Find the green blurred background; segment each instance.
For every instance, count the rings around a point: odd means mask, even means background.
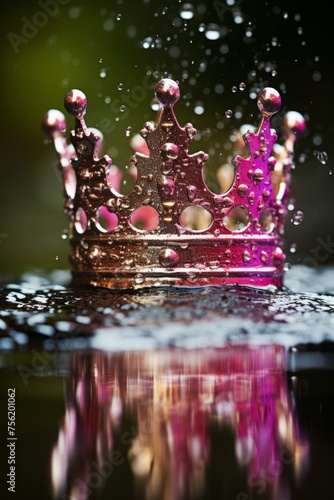
[[[233,131],[245,123],[257,124],[258,116],[254,93],[268,85],[278,89],[282,96],[282,112],[272,125],[279,128],[283,112],[293,108],[302,113],[307,121],[307,135],[297,144],[296,168],[293,174],[292,192],[297,201],[296,209],[304,211],[304,221],[297,227],[287,220],[286,233],[288,246],[297,243],[297,252],[289,255],[289,262],[304,262],[313,266],[333,264],[334,258],[334,209],[333,120],[333,59],[330,40],[331,20],[325,0],[312,3],[297,1],[231,1],[195,2],[191,5],[177,1],[156,2],[144,0],[133,1],[43,0],[34,2],[12,1],[2,6],[1,37],[2,140],[0,194],[0,275],[14,277],[29,269],[39,268],[47,271],[68,268],[68,241],[61,238],[68,221],[63,212],[62,185],[55,166],[56,156],[52,145],[41,129],[42,116],[50,108],[63,109],[63,98],[72,87],[84,91],[88,97],[87,126],[101,127],[105,134],[104,153],[108,153],[127,179],[126,165],[132,152],[125,130],[129,125],[135,135],[142,127],[144,122],[156,118],[151,106],[154,83],[162,77],[169,76],[180,82],[182,97],[175,108],[181,126],[191,121],[199,132],[191,152],[202,149],[210,154],[208,165],[212,172],[229,157]],[[242,82],[247,85],[244,91],[231,91]],[[122,102],[127,106],[124,113],[114,111]],[[225,118],[227,108],[233,111],[232,119]],[[204,107],[204,114],[198,114],[198,104]],[[73,127],[69,116],[68,131]],[[211,22],[215,25],[209,34]]]

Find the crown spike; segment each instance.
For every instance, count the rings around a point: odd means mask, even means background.
[[[43,122],[44,129],[53,138],[64,176],[65,192],[65,210],[69,218],[72,250],[70,256],[74,284],[98,286],[114,289],[134,289],[146,286],[180,286],[243,285],[259,287],[281,287],[283,283],[284,247],[284,224],[292,161],[292,149],[305,124],[301,115],[287,116],[284,122],[286,142],[278,153],[276,149],[277,132],[270,128],[270,119],[281,107],[281,94],[268,86],[258,94],[257,105],[262,117],[257,130],[250,127],[243,137],[249,154],[237,155],[233,161],[235,172],[230,187],[223,193],[215,194],[207,187],[203,174],[203,166],[209,157],[202,150],[190,155],[188,149],[197,130],[189,122],[181,128],[172,109],[181,96],[177,81],[165,77],[155,86],[155,97],[161,106],[156,123],[146,122],[140,134],[147,144],[131,157],[131,166],[136,172],[132,191],[125,195],[119,193],[120,173],[107,155],[100,158],[103,136],[98,130],[87,128],[84,118],[87,107],[87,98],[81,91],[74,89],[65,96],[65,109],[75,117],[75,131],[70,134],[71,145],[67,146],[64,138],[65,122],[59,111],[51,110]],[[75,189],[67,189],[69,170],[75,178]]]

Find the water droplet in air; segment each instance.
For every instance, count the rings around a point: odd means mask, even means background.
[[[161,106],[159,102],[155,97],[153,100],[152,98],[151,105],[151,109],[154,111],[159,111],[161,108]]]
[[[303,212],[299,210],[294,213],[291,219],[291,221],[294,225],[298,225],[301,224],[304,218],[304,216]]]
[[[192,4],[190,3],[186,3],[181,7],[180,14],[181,18],[185,20],[189,20],[193,18],[194,14],[194,8]]]
[[[291,211],[295,209],[296,204],[296,200],[292,198],[288,201],[288,203],[287,207],[289,211]]]
[[[318,150],[314,151],[314,155],[319,162],[324,165],[326,164],[328,160],[328,156],[326,152],[324,151],[316,151]]]
[[[209,40],[216,40],[220,38],[220,29],[218,25],[214,23],[210,23],[206,26],[205,37]]]
[[[232,110],[229,109],[225,111],[225,115],[227,118],[231,118],[233,114]]]
[[[197,102],[195,105],[194,111],[196,113],[194,114],[201,115],[203,114],[205,110],[202,102]]]

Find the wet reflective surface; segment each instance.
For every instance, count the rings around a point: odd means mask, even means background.
[[[26,273],[19,281],[2,284],[0,293],[1,401],[6,401],[8,387],[16,388],[16,498],[65,499],[216,499],[239,500],[256,499],[289,500],[331,498],[334,442],[334,348],[334,271],[330,267],[322,271],[294,265],[286,277],[286,290],[278,292],[253,290],[248,288],[160,289],[122,294],[101,290],[71,288],[67,271],[58,271],[47,277],[40,273]],[[2,468],[7,474],[7,451],[4,445],[1,450]],[[3,405],[1,421],[6,423],[6,409]],[[6,439],[6,429],[2,429],[1,436]]]

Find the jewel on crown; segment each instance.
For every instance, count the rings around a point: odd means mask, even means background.
[[[267,87],[260,91],[257,102],[261,117],[257,130],[250,129],[242,136],[248,152],[243,156],[237,155],[233,161],[234,171],[232,183],[220,194],[213,193],[204,182],[203,167],[209,156],[201,151],[190,155],[188,150],[192,139],[197,132],[190,123],[181,128],[172,109],[180,96],[179,85],[174,81],[166,77],[156,84],[155,95],[160,104],[159,118],[155,126],[148,121],[139,134],[146,140],[146,154],[137,151],[131,158],[131,166],[136,172],[133,190],[128,194],[120,194],[119,189],[121,172],[112,165],[112,161],[107,155],[100,157],[103,136],[97,129],[87,128],[84,118],[87,106],[86,96],[80,90],[72,90],[65,97],[65,108],[75,119],[75,130],[71,132],[71,145],[65,139],[66,124],[64,115],[59,110],[51,110],[44,116],[43,127],[54,142],[64,183],[65,209],[69,219],[73,284],[98,286],[113,289],[133,289],[150,286],[200,286],[241,285],[259,287],[282,287],[284,270],[284,225],[290,191],[289,187],[295,139],[305,131],[305,122],[298,112],[290,111],[285,115],[283,125],[285,141],[283,146],[275,145],[277,134],[270,126],[270,119],[281,108],[281,96],[275,89]],[[274,146],[279,149],[278,155],[272,156]],[[144,223],[141,227],[135,222],[139,219]]]

